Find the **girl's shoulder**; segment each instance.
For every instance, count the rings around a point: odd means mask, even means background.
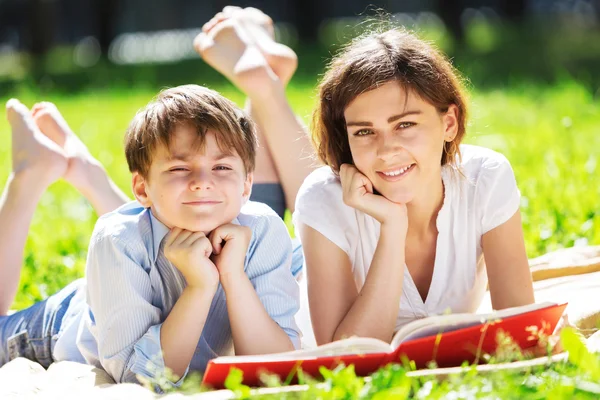
[[[493,179],[496,175],[501,174],[508,169],[512,169],[508,160],[504,155],[491,149],[479,146],[462,144],[460,147],[461,157],[458,161],[460,172],[469,180],[473,183],[477,183],[482,179]]]
[[[457,177],[456,181],[462,184],[452,185],[460,190],[453,190],[455,202],[463,205],[462,209],[480,222],[480,232],[485,233],[508,220],[518,209],[520,201],[520,195],[513,170],[507,158],[500,153],[483,147],[470,145],[460,145],[461,159],[459,163],[459,172],[451,175]]]
[[[304,204],[309,203],[320,202],[325,200],[329,203],[343,203],[341,184],[338,177],[334,173],[331,168],[327,166],[318,168],[308,175],[298,192],[296,200],[296,208],[301,208]]]

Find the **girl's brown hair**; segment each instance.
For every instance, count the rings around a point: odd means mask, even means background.
[[[333,58],[319,86],[319,101],[313,115],[313,126],[311,138],[318,157],[322,162],[331,167],[337,175],[342,163],[352,163],[344,112],[349,103],[359,95],[391,81],[398,81],[407,92],[411,90],[443,113],[453,104],[458,107],[458,133],[452,142],[445,142],[441,164],[453,163],[460,154],[458,146],[464,137],[467,113],[466,98],[459,75],[448,60],[440,51],[411,33],[401,29],[391,29],[383,32],[372,33],[357,38],[351,42]]]

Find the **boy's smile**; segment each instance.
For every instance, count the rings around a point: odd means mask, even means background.
[[[203,144],[193,125],[181,125],[176,128],[172,135],[169,146],[159,145],[152,154],[152,162],[147,177],[143,178],[140,174],[134,173],[133,184],[136,197],[144,207],[150,207],[155,217],[170,228],[177,227],[194,232],[199,231],[207,233],[219,226],[232,221],[237,217],[242,206],[249,197],[252,183],[252,174],[247,174],[242,160],[237,153],[219,147],[215,131],[207,130]]]

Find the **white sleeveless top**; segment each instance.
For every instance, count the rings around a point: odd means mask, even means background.
[[[481,242],[482,235],[507,221],[519,209],[520,195],[511,166],[503,155],[485,148],[469,145],[460,145],[462,161],[458,169],[447,165],[442,168],[442,180],[444,184],[444,201],[437,218],[438,235],[433,275],[428,295],[424,303],[405,265],[404,280],[399,312],[395,330],[415,319],[447,312],[475,312],[479,306],[487,287],[487,275],[483,261]],[[310,174],[302,185],[297,197],[293,223],[297,227],[299,223],[308,225],[330,240],[347,254],[352,265],[354,278],[359,291],[363,287],[379,239],[380,223],[372,217],[343,203],[341,184],[329,167],[321,167]]]

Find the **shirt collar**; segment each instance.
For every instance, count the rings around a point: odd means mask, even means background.
[[[150,208],[148,208],[148,212],[150,216],[152,230],[153,248],[153,261],[156,262],[159,253],[160,245],[165,236],[170,232],[170,229],[155,217],[152,212]]]

